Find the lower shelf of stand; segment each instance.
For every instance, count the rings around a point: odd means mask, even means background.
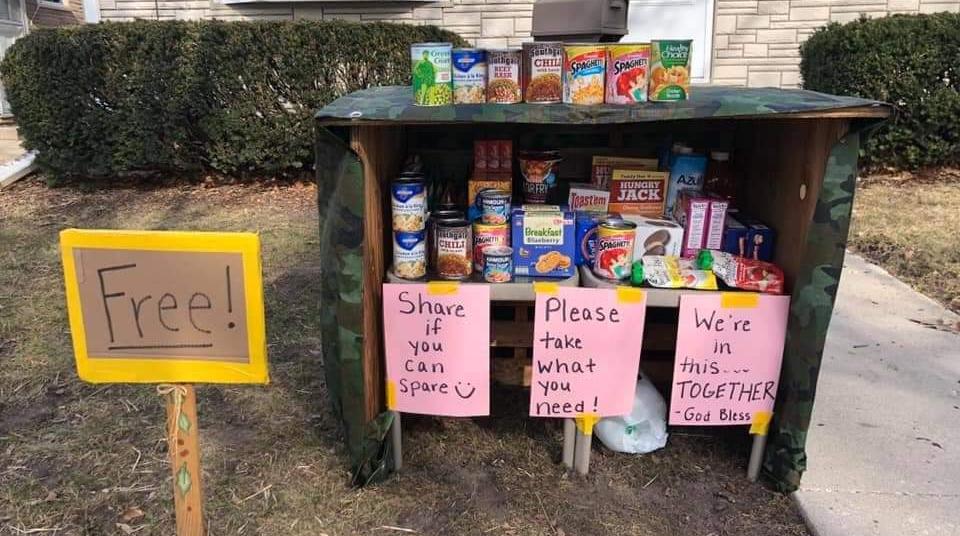
[[[490,301],[506,301],[529,302],[535,301],[535,295],[533,287],[533,282],[553,282],[561,286],[576,287],[580,286],[580,277],[577,271],[574,271],[574,275],[567,278],[551,278],[515,276],[511,282],[494,284],[484,281],[480,273],[475,273],[469,278],[460,282],[466,284],[481,284],[490,286]],[[404,279],[394,275],[392,267],[387,270],[386,277],[386,283],[425,283],[429,281],[440,281],[440,279],[429,276],[414,280]]]
[[[661,288],[641,287],[646,294],[646,303],[648,307],[654,307],[675,308],[679,307],[680,297],[685,294],[714,294],[722,291],[711,291],[687,289],[665,289]],[[580,282],[583,287],[592,288],[615,288],[619,286],[623,286],[627,287],[631,286],[628,280],[620,282],[598,277],[587,267],[581,266],[579,270],[580,272]]]

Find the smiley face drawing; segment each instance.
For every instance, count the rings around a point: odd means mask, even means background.
[[[466,386],[461,382],[457,382],[457,384],[455,387],[455,391],[458,396],[463,399],[468,399],[473,396],[477,389],[470,382],[466,382]]]

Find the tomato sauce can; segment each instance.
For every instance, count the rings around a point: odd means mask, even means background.
[[[498,224],[475,223],[473,229],[474,261],[476,271],[482,271],[484,266],[484,261],[483,250],[490,246],[510,246],[510,229],[508,223]]]
[[[563,42],[530,42],[523,44],[523,52],[522,85],[524,102],[531,103],[560,103],[562,98],[563,83],[562,79],[563,65]]]
[[[521,87],[521,65],[522,53],[520,49],[489,49],[487,53],[487,103],[510,104],[522,102]]]
[[[605,45],[592,44],[564,45],[564,69],[563,102],[571,104],[600,104],[604,103],[605,83],[606,53]]]
[[[647,101],[648,78],[651,47],[650,43],[642,43],[630,44],[620,43],[607,46],[607,65],[605,102],[615,104],[627,104]]]
[[[469,277],[473,272],[473,241],[470,223],[463,219],[456,220],[439,220],[436,225],[436,275],[442,279],[460,280]]]
[[[597,276],[612,280],[621,280],[630,276],[632,267],[636,232],[636,224],[630,221],[620,219],[608,218],[598,224],[596,254],[594,261],[594,272]]]
[[[512,256],[513,252],[512,248],[508,246],[488,246],[483,249],[482,254],[484,261],[482,273],[485,281],[492,283],[504,283],[512,280],[513,270]]]

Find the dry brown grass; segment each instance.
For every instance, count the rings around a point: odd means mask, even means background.
[[[874,176],[862,181],[856,196],[851,233],[850,247],[880,265],[921,292],[939,301],[952,310],[960,313],[960,174],[955,170],[944,170],[917,176],[907,174]]]
[[[524,393],[509,391],[497,394],[493,417],[484,419],[405,419],[406,469],[386,482],[363,489],[349,489],[346,461],[337,426],[327,407],[318,334],[318,238],[314,187],[300,184],[115,186],[94,191],[73,187],[50,189],[34,178],[0,194],[0,535],[43,529],[57,535],[173,534],[171,487],[164,437],[162,402],[149,386],[81,384],[76,378],[65,312],[56,234],[64,227],[254,230],[262,235],[272,383],[268,386],[198,388],[206,512],[211,534],[321,535],[405,534],[386,527],[412,528],[422,534],[624,535],[801,535],[807,533],[788,499],[743,479],[748,445],[744,436],[673,434],[667,448],[650,456],[623,456],[595,448],[591,474],[586,479],[568,475],[558,465],[560,430],[551,423],[524,418]]]

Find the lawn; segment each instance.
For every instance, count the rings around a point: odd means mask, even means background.
[[[744,479],[749,440],[745,435],[673,434],[666,449],[648,456],[619,455],[595,447],[589,476],[568,475],[558,463],[561,430],[553,423],[524,418],[524,393],[507,390],[495,396],[494,417],[482,419],[405,419],[405,470],[382,484],[352,489],[337,424],[328,410],[318,335],[319,253],[315,189],[311,184],[286,183],[237,185],[168,183],[145,186],[113,184],[99,190],[72,186],[50,189],[34,177],[0,193],[0,534],[111,534],[172,535],[172,487],[166,449],[162,400],[151,386],[81,384],[76,377],[67,325],[57,239],[59,230],[70,227],[257,231],[261,233],[272,382],[269,386],[198,387],[206,516],[210,534],[329,535],[418,533],[422,534],[623,535],[807,535],[790,499]]]

